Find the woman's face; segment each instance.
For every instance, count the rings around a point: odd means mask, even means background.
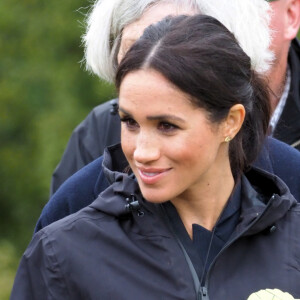
[[[122,123],[121,137],[122,149],[137,179],[144,198],[151,202],[160,203],[177,198],[188,197],[190,192],[198,191],[201,187],[210,185],[212,180],[216,180],[217,176],[225,165],[229,167],[228,158],[228,144],[224,142],[224,136],[222,132],[222,124],[217,125],[209,122],[205,111],[192,105],[187,95],[175,87],[158,72],[151,70],[140,70],[127,74],[120,86],[119,101],[119,110]]]
[[[155,5],[147,10],[145,12],[140,19],[128,25],[123,29],[121,42],[120,47],[118,54],[118,62],[119,64],[126,53],[136,40],[140,38],[144,31],[147,27],[160,21],[164,18],[168,16],[173,15],[173,16],[183,14],[190,15],[197,13],[187,8],[179,8],[177,5],[169,3],[162,3]]]

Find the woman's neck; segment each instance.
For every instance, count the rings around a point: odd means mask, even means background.
[[[234,180],[229,164],[227,168],[219,168],[212,179],[197,185],[197,188],[191,189],[175,199],[171,200],[172,203],[175,207],[190,237],[192,238],[192,224],[198,224],[211,231],[217,222],[231,194],[234,187]]]

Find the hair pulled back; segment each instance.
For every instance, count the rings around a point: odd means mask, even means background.
[[[236,104],[241,104],[245,107],[246,115],[242,128],[229,145],[229,155],[232,172],[236,179],[257,156],[268,128],[270,112],[267,89],[264,82],[255,71],[251,70],[251,63],[250,59],[241,48],[232,33],[227,30],[221,23],[212,17],[203,15],[169,17],[154,25],[148,27],[141,38],[135,43],[125,56],[118,69],[116,77],[116,87],[119,89],[123,79],[128,73],[142,69],[152,69],[157,71],[182,91],[189,95],[193,104],[207,111],[209,120],[213,123],[219,123],[226,118],[231,107]]]

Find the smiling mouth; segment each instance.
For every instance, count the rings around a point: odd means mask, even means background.
[[[157,175],[161,173],[159,172],[152,173],[148,172],[143,172],[141,171],[142,174],[146,176],[152,177]]]
[[[156,171],[152,170],[150,171],[142,170],[138,168],[138,172],[143,183],[148,184],[154,184],[161,180],[163,177],[167,175],[167,173],[172,169],[154,170]]]

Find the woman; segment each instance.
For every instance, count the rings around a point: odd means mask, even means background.
[[[244,46],[245,50],[251,57],[255,68],[262,71],[269,67],[270,52],[266,51],[270,43],[268,28],[265,24],[267,22],[270,9],[269,5],[266,1],[258,0],[247,0],[243,1],[235,0],[132,0],[125,1],[114,0],[97,0],[88,16],[86,33],[83,38],[85,49],[85,57],[87,69],[106,81],[113,82],[117,66],[120,60],[136,39],[140,37],[146,27],[170,15],[203,13],[215,17],[230,29]],[[120,142],[120,124],[116,109],[117,101],[113,100],[94,108],[83,122],[77,126],[71,137],[66,150],[60,163],[53,174],[51,186],[52,195],[65,180],[78,170],[101,155],[106,146]],[[248,37],[255,36],[250,43]]]
[[[91,11],[88,23],[87,32],[84,39],[86,48],[86,58],[88,67],[102,78],[113,79],[117,66],[117,58],[121,59],[134,41],[138,39],[147,26],[160,20],[165,16],[169,15],[203,13],[214,16],[227,26],[236,36],[238,41],[242,40],[249,55],[254,62],[253,67],[261,71],[261,66],[267,67],[269,52],[267,51],[269,38],[268,29],[265,18],[268,14],[269,5],[266,1],[258,0],[175,0],[132,0],[128,1],[110,0],[98,0]],[[76,128],[61,162],[53,175],[52,186],[53,193],[61,183],[73,173],[102,154],[105,147],[120,142],[120,121],[117,111],[117,103],[115,100],[111,106],[110,102],[97,106],[81,124]],[[79,210],[92,203],[108,185],[102,173],[102,156],[73,176],[57,191],[44,208],[35,228],[36,232],[51,223]],[[300,153],[285,144],[273,139],[267,139],[255,165],[278,176],[283,179],[296,199],[300,202],[300,186],[299,181]],[[255,35],[255,39],[250,38]]]
[[[105,154],[104,168],[111,185],[88,207],[43,229],[35,235],[22,260],[15,281],[11,299],[164,299],[246,299],[251,293],[267,288],[276,288],[300,298],[299,241],[299,207],[283,182],[273,175],[249,166],[258,153],[268,126],[269,107],[266,87],[251,66],[250,60],[227,29],[212,17],[205,16],[181,17],[166,19],[154,26],[150,26],[124,57],[116,74],[116,85],[119,91],[119,113],[122,121],[121,144],[125,158],[118,145],[110,147]]]

